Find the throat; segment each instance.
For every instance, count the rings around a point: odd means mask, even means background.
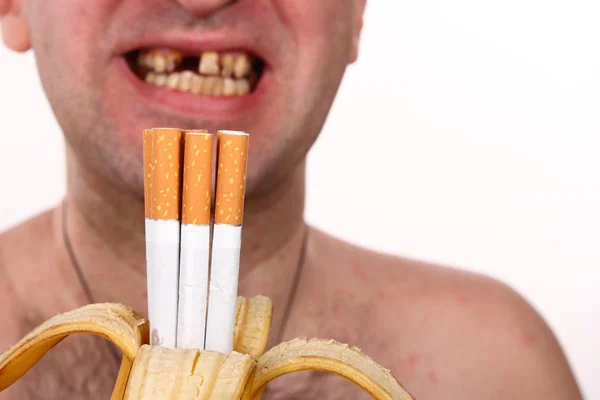
[[[63,204],[61,211],[61,235],[68,263],[71,268],[75,291],[81,293],[78,297],[83,298],[85,303],[101,303],[106,302],[127,304],[143,315],[147,315],[147,299],[145,265],[144,256],[140,262],[132,263],[131,258],[124,258],[119,255],[126,252],[126,248],[116,247],[112,244],[103,240],[79,215],[73,204],[66,200]]]

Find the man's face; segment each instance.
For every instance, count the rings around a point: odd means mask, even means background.
[[[347,65],[355,59],[365,0],[75,0],[29,0],[26,5],[19,0],[0,0],[0,11],[12,6],[28,25],[30,45],[34,50],[44,90],[69,143],[81,164],[110,179],[115,184],[142,197],[143,192],[142,165],[142,129],[152,127],[169,127],[242,130],[250,133],[250,149],[247,179],[248,196],[267,187],[293,167],[306,153],[321,129]]]

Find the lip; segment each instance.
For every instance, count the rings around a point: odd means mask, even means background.
[[[272,82],[272,74],[270,69],[265,67],[255,89],[252,93],[242,96],[206,96],[172,90],[164,87],[159,87],[146,83],[133,73],[123,55],[119,61],[118,68],[123,76],[146,101],[154,105],[165,107],[174,111],[190,114],[225,118],[241,112],[249,111],[256,107],[265,96]]]

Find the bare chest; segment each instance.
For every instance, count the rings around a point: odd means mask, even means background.
[[[383,344],[377,335],[373,335],[369,326],[369,318],[366,308],[340,296],[340,298],[333,301],[320,301],[319,307],[299,308],[298,313],[290,321],[290,328],[286,333],[286,338],[307,337],[328,338],[360,348],[367,354],[384,363],[387,368],[392,368],[389,362],[390,357],[383,354]],[[268,385],[263,396],[263,400],[304,399],[354,399],[360,400],[372,399],[362,389],[338,375],[314,371],[302,371],[279,377]],[[394,352],[398,349],[387,349]]]
[[[358,387],[341,377],[334,375],[310,371],[304,371],[281,377],[267,386],[263,396],[263,400],[289,400],[304,399],[308,400],[325,399],[336,400],[349,399],[366,400],[372,398],[367,395]]]
[[[89,335],[72,335],[48,352],[45,357],[24,376],[12,386],[0,394],[0,400],[37,400],[80,399],[84,398],[105,399],[110,398],[118,370],[119,363],[116,357],[119,352],[113,351],[110,343],[103,339]]]

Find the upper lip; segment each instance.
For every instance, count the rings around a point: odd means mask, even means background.
[[[271,62],[272,58],[268,48],[262,46],[249,35],[233,31],[214,33],[216,32],[191,33],[185,32],[179,33],[171,32],[158,35],[149,35],[139,40],[124,45],[119,52],[124,54],[137,50],[151,48],[166,48],[178,51],[185,55],[199,55],[205,51],[230,52],[244,52],[257,56],[268,66]]]

